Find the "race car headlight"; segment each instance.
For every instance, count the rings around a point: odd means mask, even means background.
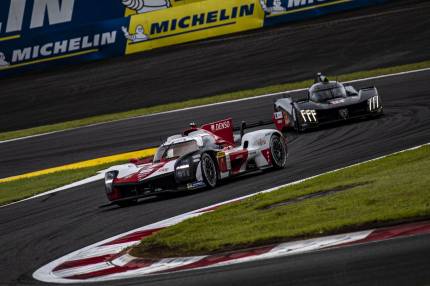
[[[185,165],[183,166],[179,166],[182,168],[177,168],[176,171],[176,175],[179,179],[186,178],[190,177],[190,170],[189,165]]]
[[[301,115],[304,122],[317,122],[317,114],[315,110],[301,110]]]
[[[190,177],[190,164],[189,160],[182,160],[176,167],[175,172],[176,176],[180,179]]]
[[[110,171],[105,173],[105,188],[107,193],[113,192],[112,191],[112,186],[113,180],[117,177],[118,173],[118,171]]]
[[[189,167],[189,164],[184,164],[186,165],[181,165],[177,167],[177,170],[188,169],[189,169],[190,165]]]
[[[374,111],[378,109],[379,109],[380,105],[380,103],[379,96],[374,96],[368,99],[368,105],[369,111]]]

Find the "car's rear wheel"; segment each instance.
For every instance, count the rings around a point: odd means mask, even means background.
[[[285,141],[282,137],[277,134],[273,134],[271,137],[270,142],[270,153],[272,158],[273,166],[274,168],[278,169],[283,168],[286,166],[287,158],[287,147]]]
[[[217,185],[218,179],[218,173],[216,164],[213,158],[207,153],[203,153],[201,157],[201,163],[202,173],[203,179],[208,188],[213,188]]]

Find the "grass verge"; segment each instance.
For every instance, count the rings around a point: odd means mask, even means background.
[[[124,163],[126,161],[117,161],[86,168],[83,168],[71,170],[61,171],[50,174],[30,178],[26,178],[4,183],[0,183],[0,205],[4,205],[10,203],[24,199],[44,192],[52,190],[77,181],[87,178],[96,174],[96,172],[107,168],[113,165]]]
[[[294,83],[287,83],[249,90],[240,91],[231,93],[173,103],[138,109],[124,112],[95,116],[87,118],[42,126],[21,130],[0,133],[0,141],[8,140],[18,138],[57,131],[75,128],[100,123],[130,118],[138,116],[153,114],[162,112],[191,107],[227,101],[252,97],[260,95],[284,91],[309,87],[313,80],[307,80]],[[338,81],[346,81],[382,75],[426,68],[430,67],[430,60],[418,63],[410,64],[398,66],[358,72],[338,76]]]
[[[131,254],[135,256],[153,258],[199,255],[267,244],[361,229],[398,221],[430,216],[430,145],[418,149],[392,155],[380,160],[370,162],[318,177],[296,185],[292,185],[271,193],[261,194],[247,199],[239,203],[224,206],[217,210],[185,221],[163,230],[141,241],[139,245],[131,249]]]

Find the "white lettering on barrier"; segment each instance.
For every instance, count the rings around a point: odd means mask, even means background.
[[[300,8],[308,6],[318,6],[318,4],[326,2],[331,2],[335,3],[338,1],[334,0],[289,0],[284,3],[280,0],[273,0],[271,6],[268,5],[267,0],[260,0],[260,2],[262,6],[264,11],[270,15],[273,14],[282,14],[282,13],[287,11],[288,10],[293,10],[297,8]]]
[[[12,58],[11,62],[14,63],[35,59],[42,57],[46,57],[54,55],[63,54],[80,50],[113,44],[116,43],[117,31],[111,31],[113,32],[108,32],[91,36],[86,36],[65,40],[47,43],[41,46],[27,47],[22,49],[18,49],[14,50],[12,54]]]
[[[74,8],[75,0],[62,0],[60,6],[60,0],[34,0],[31,14],[30,29],[42,27],[46,21],[46,16],[47,18],[48,25],[52,25],[70,22],[72,19]],[[27,0],[10,0],[9,12],[6,21],[6,28],[3,32],[3,22],[0,22],[0,34],[5,33],[20,32],[23,28],[24,17],[27,4]]]

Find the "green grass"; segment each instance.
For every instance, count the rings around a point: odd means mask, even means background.
[[[286,187],[274,192],[255,196],[238,203],[224,206],[217,210],[183,222],[160,231],[156,234],[141,241],[139,245],[131,249],[131,255],[146,257],[168,257],[198,255],[221,252],[229,250],[331,234],[377,226],[400,221],[430,217],[430,145],[418,149],[397,154],[385,158],[324,175],[298,184]],[[331,193],[321,197],[310,198],[287,205],[280,205],[280,203],[308,194],[333,191],[334,190],[343,190],[336,193]]]
[[[124,161],[119,161],[92,167],[58,172],[31,178],[22,179],[5,183],[0,183],[0,205],[11,203],[20,200],[48,191],[58,188],[63,186],[89,177],[95,175],[97,171],[105,169],[113,165],[124,163]]]
[[[144,108],[124,112],[108,114],[59,123],[55,124],[42,126],[21,130],[0,133],[0,141],[34,135],[86,126],[93,124],[112,121],[140,116],[179,109],[188,107],[192,107],[231,100],[247,98],[265,94],[290,90],[309,87],[313,80],[307,80],[301,82],[280,84],[249,90],[240,91],[226,94],[196,99]],[[398,66],[358,72],[338,76],[338,81],[346,81],[363,78],[370,77],[419,69],[430,67],[430,60],[418,63],[410,64]]]

